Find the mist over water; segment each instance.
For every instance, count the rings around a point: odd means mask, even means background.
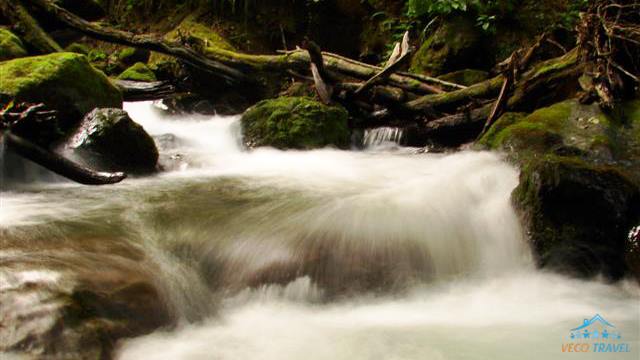
[[[159,271],[154,274],[166,300],[181,321],[177,328],[164,330],[122,343],[117,357],[127,359],[562,359],[561,343],[567,341],[569,330],[598,313],[617,326],[633,351],[614,358],[637,359],[640,333],[640,289],[629,281],[610,286],[597,281],[581,281],[535,270],[521,226],[510,204],[510,194],[518,182],[518,171],[491,152],[466,152],[447,155],[414,154],[401,150],[381,151],[377,140],[363,151],[318,150],[312,151],[281,151],[267,148],[243,150],[238,117],[165,116],[150,103],[126,103],[128,113],[157,139],[165,172],[151,178],[129,179],[115,186],[90,188],[68,183],[37,182],[1,192],[0,232],[9,244],[0,252],[0,260],[32,253],[28,246],[46,240],[82,247],[87,238],[110,239],[114,249],[124,244],[142,250]],[[82,262],[80,252],[64,254],[69,262]],[[391,140],[392,132],[384,130],[378,137]],[[604,354],[579,354],[585,358]]]

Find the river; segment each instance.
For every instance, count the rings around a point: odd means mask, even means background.
[[[562,345],[571,342],[569,331],[599,313],[621,333],[631,352],[613,354],[582,353],[580,359],[638,359],[640,352],[640,288],[632,280],[609,284],[599,280],[579,280],[536,269],[522,228],[510,202],[510,194],[518,182],[518,171],[495,153],[470,151],[451,154],[420,153],[388,142],[381,132],[365,141],[366,149],[343,150],[285,151],[263,148],[250,151],[243,150],[238,117],[166,116],[152,102],[126,103],[125,109],[156,139],[165,171],[148,178],[130,178],[115,186],[83,187],[31,169],[19,174],[32,182],[15,186],[11,174],[4,174],[0,203],[0,235],[21,241],[24,250],[42,243],[43,235],[55,242],[72,242],[77,251],[64,254],[68,262],[82,262],[83,239],[117,239],[117,245],[103,244],[105,251],[117,251],[123,242],[143,251],[159,270],[153,275],[180,324],[174,328],[121,342],[116,357],[125,359],[563,359]],[[0,252],[5,261],[19,252],[14,245]],[[389,140],[399,140],[399,132],[389,129]]]

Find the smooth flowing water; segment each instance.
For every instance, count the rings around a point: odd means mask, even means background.
[[[128,103],[125,109],[155,137],[161,151],[161,163],[166,171],[154,177],[127,180],[115,186],[91,188],[63,182],[40,182],[12,186],[9,173],[0,197],[0,232],[9,245],[0,251],[5,261],[43,249],[42,258],[55,251],[42,244],[53,242],[74,249],[59,256],[77,265],[85,261],[83,247],[100,245],[104,252],[118,252],[129,247],[144,252],[158,270],[153,274],[165,300],[180,319],[180,326],[123,342],[117,354],[120,359],[560,359],[571,355],[562,352],[562,344],[570,342],[570,330],[598,313],[617,327],[632,352],[615,354],[584,353],[579,358],[638,359],[640,343],[640,288],[627,280],[613,285],[595,281],[578,280],[535,270],[522,228],[509,202],[510,193],[517,184],[518,172],[494,153],[465,152],[448,155],[416,154],[411,149],[348,151],[328,149],[311,151],[243,150],[237,117],[165,117],[150,103]],[[55,276],[15,269],[12,279],[38,276],[55,282]]]

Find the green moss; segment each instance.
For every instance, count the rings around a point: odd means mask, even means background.
[[[573,153],[589,153],[596,149],[600,150],[604,148],[605,152],[598,156],[607,156],[606,152],[610,152],[613,145],[610,136],[611,120],[595,106],[584,106],[573,100],[558,103],[546,108],[541,108],[527,116],[506,114],[480,139],[478,143],[489,148],[494,149],[521,151],[531,151],[545,153],[552,153],[558,151],[565,151],[570,148]]]
[[[23,43],[17,36],[8,30],[0,27],[0,61],[23,57],[28,55]]]
[[[97,49],[91,49],[88,54],[88,57],[89,61],[93,62],[102,61],[106,61],[108,57],[108,55],[104,51]]]
[[[71,52],[79,54],[88,55],[91,51],[91,49],[86,45],[78,43],[73,43],[69,45],[65,48],[66,53],[67,52]]]
[[[474,67],[474,65],[481,65],[483,57],[478,55],[480,35],[473,21],[465,17],[460,16],[448,19],[424,42],[413,57],[410,69],[414,72],[435,75],[468,67]]]
[[[157,80],[154,73],[143,63],[139,62],[132,66],[127,69],[118,76],[118,79],[124,80],[141,81],[151,82]]]
[[[248,110],[242,117],[243,132],[246,140],[250,146],[271,146],[283,149],[293,148],[300,149],[310,149],[333,145],[340,147],[347,147],[349,143],[349,133],[347,121],[348,113],[340,106],[327,106],[309,98],[301,97],[282,97],[275,99],[262,101]]]
[[[590,276],[601,273],[612,278],[618,278],[624,273],[624,240],[628,228],[635,223],[633,213],[639,195],[637,187],[626,172],[613,165],[602,165],[574,156],[561,156],[548,154],[541,156],[530,156],[520,159],[521,165],[520,183],[513,193],[512,198],[523,219],[528,226],[533,246],[541,265],[571,272],[577,275]]]
[[[211,47],[233,51],[235,50],[233,46],[213,29],[201,23],[197,22],[195,16],[192,15],[184,19],[180,24],[180,25],[166,35],[165,39],[173,41],[184,39],[203,48]]]
[[[112,85],[104,74],[92,67],[85,56],[73,53],[52,53],[54,54],[16,59],[0,63],[0,93],[18,101],[35,102],[43,102],[50,108],[59,111],[62,116],[79,117],[97,107],[122,107],[122,98],[119,90]]]
[[[541,63],[534,69],[535,73],[535,77],[541,76],[551,72],[562,70],[573,65],[577,62],[578,54],[577,49],[574,49],[558,59],[552,59]]]
[[[464,69],[439,76],[439,79],[451,82],[462,85],[468,86],[487,80],[489,77],[489,73],[485,71],[470,69]]]

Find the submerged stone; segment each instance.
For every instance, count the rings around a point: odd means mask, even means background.
[[[246,111],[241,120],[245,141],[250,147],[269,146],[282,149],[312,149],[331,145],[343,148],[349,146],[348,114],[346,110],[339,106],[328,106],[306,97],[282,97],[277,99],[265,100]]]

